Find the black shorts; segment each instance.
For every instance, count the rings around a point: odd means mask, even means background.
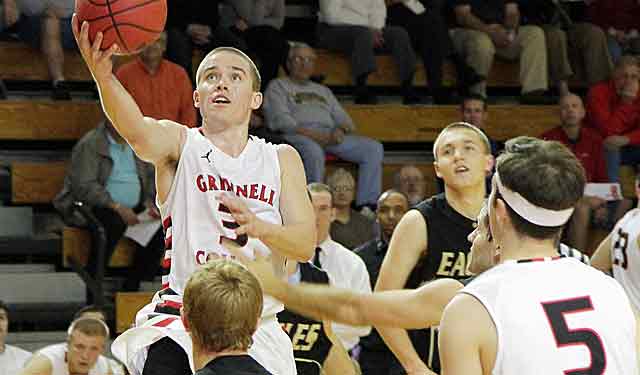
[[[192,373],[187,355],[181,346],[171,339],[166,336],[150,346],[148,352],[142,375],[191,375]]]

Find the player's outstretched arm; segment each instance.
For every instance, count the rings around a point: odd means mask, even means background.
[[[51,361],[46,357],[40,354],[35,354],[27,363],[20,373],[20,375],[51,375],[53,370],[52,368]]]
[[[382,265],[374,291],[383,291],[404,288],[409,275],[421,257],[426,254],[428,240],[427,235],[427,223],[417,210],[410,210],[401,219],[393,233],[388,250]],[[427,367],[420,358],[412,344],[406,331],[402,329],[387,327],[377,327],[380,335],[408,373],[426,371]]]
[[[458,294],[445,309],[440,325],[439,346],[441,369],[441,375],[475,375],[490,374],[494,365],[497,340],[493,323],[489,315],[478,300],[468,294]]]
[[[591,265],[596,268],[604,272],[610,272],[612,268],[611,252],[612,248],[611,239],[611,234],[609,234],[599,245],[595,252],[591,258]]]
[[[340,341],[333,332],[329,321],[324,321],[323,328],[324,326],[325,333],[331,342],[332,346],[328,355],[323,364],[323,373],[327,375],[355,375],[356,373],[354,364]]]
[[[414,290],[396,290],[369,294],[359,293],[349,290],[325,285],[302,283],[294,285],[286,283],[274,274],[270,259],[259,255],[254,259],[249,259],[237,251],[235,254],[260,281],[264,292],[283,302],[290,310],[317,320],[327,320],[355,326],[365,326],[369,325],[395,327],[411,329],[426,328],[438,324],[445,306],[462,287],[461,283],[452,279],[443,279],[434,281]]]
[[[98,32],[92,44],[89,40],[89,23],[85,21],[81,26],[75,14],[72,18],[72,29],[83,58],[97,85],[99,92],[103,109],[106,115],[121,136],[129,143],[140,158],[146,161],[155,163],[167,158],[177,160],[182,140],[182,126],[168,121],[161,122],[143,115],[135,101],[112,73],[113,66],[111,58],[118,48],[115,44],[105,51],[100,50],[103,38],[102,32]]]

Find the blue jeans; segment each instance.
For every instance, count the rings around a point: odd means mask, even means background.
[[[300,153],[304,166],[308,182],[323,182],[325,167],[325,152],[333,154],[343,160],[358,164],[358,175],[356,199],[356,206],[367,204],[375,205],[381,192],[382,176],[382,161],[384,152],[383,147],[379,142],[366,137],[354,135],[346,135],[343,142],[337,145],[326,146],[325,148],[310,138],[299,134],[283,134],[284,138]]]
[[[640,164],[640,147],[636,146],[626,146],[621,148],[610,150],[605,148],[605,153],[607,168],[607,175],[610,182],[619,182],[619,170],[621,165],[630,165],[635,166]]]

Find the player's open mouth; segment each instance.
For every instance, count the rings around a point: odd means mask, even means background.
[[[217,104],[230,104],[231,102],[228,98],[222,95],[215,95],[211,100],[212,103]]]
[[[465,166],[460,166],[455,169],[456,174],[457,173],[461,173],[469,171],[469,170],[470,169]]]

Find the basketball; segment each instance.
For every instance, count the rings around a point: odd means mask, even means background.
[[[89,22],[89,38],[92,43],[98,31],[103,33],[102,50],[108,49],[115,43],[119,46],[118,54],[124,55],[135,54],[157,39],[164,28],[167,16],[167,9],[166,0],[75,0],[75,11],[80,27],[84,21]]]

